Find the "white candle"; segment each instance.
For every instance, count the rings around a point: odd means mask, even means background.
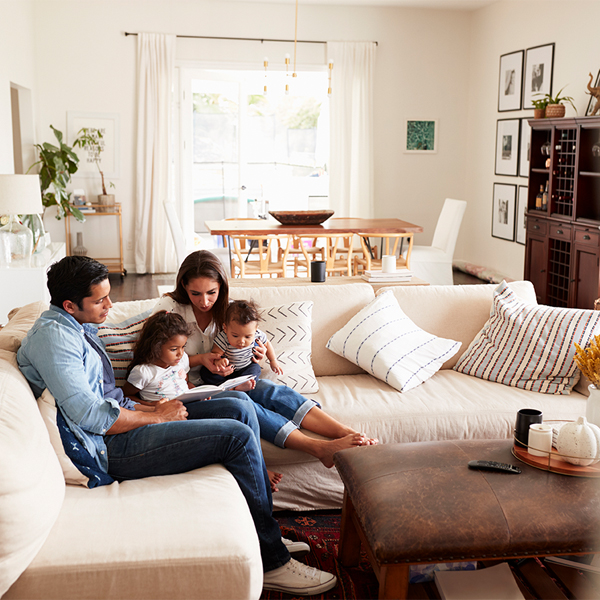
[[[528,452],[534,456],[547,457],[552,450],[552,426],[539,423],[530,425],[528,441]]]
[[[396,260],[395,256],[391,255],[384,255],[382,258],[382,271],[385,273],[394,273],[396,270]]]

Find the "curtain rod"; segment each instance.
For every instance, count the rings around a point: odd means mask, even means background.
[[[283,39],[253,38],[233,37],[211,36],[185,35],[176,35],[177,38],[206,39],[226,40],[235,41],[255,41],[263,43],[266,42],[293,43],[295,40]],[[310,40],[297,40],[298,43],[326,44],[326,41]],[[128,32],[124,32],[124,36],[137,36],[139,33]],[[377,46],[379,42],[375,41],[375,45]]]

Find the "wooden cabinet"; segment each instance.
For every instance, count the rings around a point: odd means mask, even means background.
[[[530,120],[531,132],[525,264],[525,277],[534,284],[538,302],[561,307],[593,308],[595,299],[600,297],[600,117],[582,117],[580,118]],[[548,199],[545,207],[540,209],[536,197],[540,190],[548,188]]]

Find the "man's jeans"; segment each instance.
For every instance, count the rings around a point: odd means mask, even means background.
[[[281,540],[281,530],[272,515],[272,499],[270,485],[260,446],[259,427],[253,404],[233,398],[222,398],[208,402],[198,401],[187,404],[188,420],[149,425],[138,428],[125,433],[106,436],[109,464],[109,474],[117,480],[134,479],[185,472],[219,462],[233,475],[246,499],[258,534],[264,571],[270,571],[287,563],[291,557]]]

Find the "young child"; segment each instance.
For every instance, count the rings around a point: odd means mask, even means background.
[[[127,371],[127,381],[122,389],[126,396],[138,395],[145,403],[151,403],[165,399],[174,399],[189,389],[187,374],[189,370],[189,360],[184,348],[192,329],[179,314],[165,311],[160,311],[148,318],[141,331],[140,336],[134,347],[134,355]]]
[[[253,360],[255,343],[259,341],[266,346],[266,356],[274,373],[284,374],[276,358],[274,350],[265,333],[258,329],[258,322],[262,320],[255,302],[238,300],[230,303],[227,309],[223,330],[218,333],[214,340],[212,352],[223,355],[220,360],[215,361],[215,365],[224,366],[233,365],[234,371],[228,377],[213,373],[205,367],[200,370],[200,375],[204,383],[218,385],[225,380],[246,375],[254,375],[257,379],[261,373],[260,365]]]

